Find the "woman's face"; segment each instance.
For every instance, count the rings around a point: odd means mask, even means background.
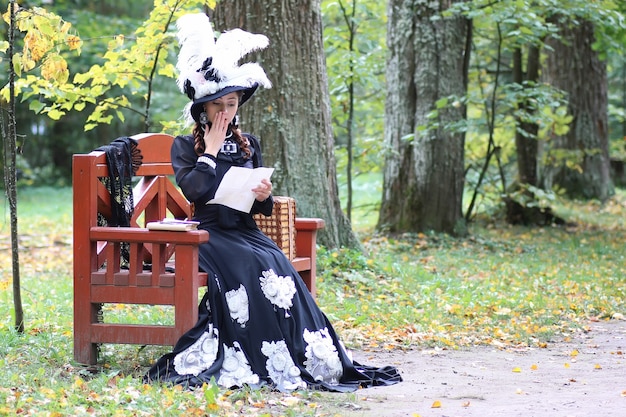
[[[205,108],[209,121],[213,124],[216,113],[222,112],[226,114],[229,122],[233,122],[232,121],[236,114],[239,106],[239,92],[232,92],[217,99],[206,103]]]

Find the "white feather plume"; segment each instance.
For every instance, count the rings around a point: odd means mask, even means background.
[[[177,35],[180,46],[180,50],[176,67],[179,72],[177,83],[181,91],[185,93],[185,86],[188,82],[194,90],[194,99],[198,99],[215,93],[227,87],[237,86],[248,88],[258,84],[266,88],[270,88],[271,84],[262,67],[256,63],[247,63],[239,66],[239,62],[247,53],[266,48],[269,42],[266,36],[259,34],[254,34],[238,29],[231,30],[221,34],[216,41],[210,20],[204,13],[185,15],[178,19],[177,24],[178,31]],[[205,78],[206,71],[201,70],[203,65],[208,58],[212,58],[209,70],[214,72],[217,79]]]
[[[189,14],[181,16],[177,22],[177,36],[180,47],[176,68],[179,70],[178,87],[184,92],[184,85],[185,80],[193,78],[194,74],[199,70],[206,59],[215,55],[215,37],[209,17],[202,13],[196,14]]]
[[[237,66],[240,59],[249,53],[258,50],[266,48],[269,43],[268,38],[261,34],[252,34],[239,29],[234,29],[223,33],[219,36],[215,44],[215,48],[216,52],[214,58],[213,66],[219,71],[223,69],[227,72],[230,69]]]

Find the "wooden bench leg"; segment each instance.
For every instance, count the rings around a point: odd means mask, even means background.
[[[75,308],[74,331],[74,358],[78,363],[95,365],[98,358],[98,353],[97,344],[91,342],[91,324],[97,322],[98,309],[98,305],[90,303],[89,300],[75,300],[74,307]]]
[[[300,271],[299,273],[310,292],[314,299],[315,297],[316,299],[316,286],[315,282],[314,275],[311,270],[306,270],[308,271]]]
[[[180,262],[176,264],[175,275],[176,284],[174,313],[175,317],[176,339],[173,344],[187,331],[195,325],[198,319],[198,306],[199,302],[198,297],[199,287],[197,278],[198,264],[198,253],[192,246],[178,245],[176,248],[176,259],[184,259],[186,262]]]

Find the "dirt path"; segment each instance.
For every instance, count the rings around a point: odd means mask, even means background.
[[[626,320],[589,323],[590,331],[580,333],[570,341],[550,344],[546,349],[500,350],[488,347],[480,347],[457,351],[437,350],[420,350],[405,352],[354,352],[355,360],[374,365],[395,364],[401,371],[405,382],[389,387],[379,387],[358,391],[354,400],[343,404],[337,412],[346,417],[493,417],[544,417],[626,417]]]

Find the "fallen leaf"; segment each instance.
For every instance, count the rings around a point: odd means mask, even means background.
[[[516,367],[514,368],[513,368],[512,372],[519,373],[521,373],[521,369],[520,367]]]
[[[431,406],[431,408],[441,408],[441,402],[438,400],[436,400],[436,402],[435,400]]]
[[[466,401],[462,403],[462,407],[469,407],[470,405],[470,401]]]
[[[504,308],[499,308],[493,312],[497,315],[506,315],[510,314],[512,310],[510,308],[502,307]]]
[[[295,397],[292,396],[284,398],[281,402],[281,404],[287,407],[292,407],[296,405],[296,404],[300,402],[300,399],[296,397]]]
[[[602,369],[601,365],[599,364],[595,364],[594,367],[594,369]]]
[[[532,364],[530,368],[532,371],[533,369],[533,371],[538,369],[538,368],[537,364]]]
[[[564,366],[566,368],[570,368],[570,364],[569,363],[565,363]]]

